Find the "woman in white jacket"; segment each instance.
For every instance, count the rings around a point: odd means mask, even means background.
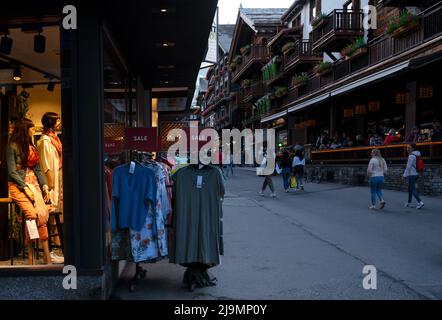
[[[369,209],[374,211],[376,208],[376,198],[379,198],[380,204],[379,209],[384,209],[386,204],[383,193],[382,189],[384,182],[384,176],[387,172],[388,168],[386,162],[383,158],[379,149],[373,149],[371,155],[371,159],[368,166],[367,173],[369,178],[371,193],[371,199],[372,203]]]

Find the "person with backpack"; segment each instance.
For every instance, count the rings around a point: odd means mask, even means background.
[[[380,205],[379,209],[381,210],[385,208],[386,203],[383,196],[382,187],[384,183],[384,176],[387,172],[388,168],[386,162],[382,156],[379,149],[373,149],[371,155],[371,159],[367,171],[369,178],[371,193],[372,205],[368,208],[371,210],[376,210],[376,197],[379,197]]]
[[[423,172],[424,168],[424,164],[421,157],[421,153],[417,150],[415,144],[408,144],[407,147],[407,151],[409,155],[406,168],[403,176],[407,179],[408,183],[408,188],[409,196],[408,201],[405,205],[406,209],[407,208],[411,207],[412,200],[414,195],[417,202],[416,209],[420,210],[424,207],[424,203],[423,203],[419,194],[416,188],[416,183],[419,177],[419,174]]]

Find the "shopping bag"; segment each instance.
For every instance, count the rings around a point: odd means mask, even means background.
[[[294,176],[292,177],[291,178],[290,183],[290,187],[294,189],[296,189],[298,186],[297,180],[295,176]]]
[[[27,228],[30,240],[34,240],[39,239],[39,234],[37,225],[36,220],[27,220],[26,223]]]

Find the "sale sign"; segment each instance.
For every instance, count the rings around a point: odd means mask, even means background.
[[[117,155],[123,152],[123,147],[124,147],[122,139],[119,139],[105,138],[105,143],[104,150],[105,154],[110,155]]]
[[[125,149],[130,150],[134,150],[148,152],[158,152],[160,148],[159,141],[158,132],[158,128],[125,128]]]

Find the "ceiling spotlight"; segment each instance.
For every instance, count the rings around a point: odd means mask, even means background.
[[[167,13],[168,12],[167,8],[162,8],[160,11],[163,13]]]
[[[38,53],[43,53],[45,52],[46,42],[46,37],[42,35],[40,33],[37,35],[35,35],[34,40],[34,51]]]
[[[51,81],[48,83],[47,90],[51,92],[54,91],[55,87],[55,83]]]
[[[0,52],[4,54],[8,55],[10,54],[12,49],[13,39],[8,37],[7,35],[6,35],[2,37],[0,43]]]
[[[19,67],[15,67],[14,71],[13,72],[13,80],[16,81],[20,81],[22,78],[22,73]]]

